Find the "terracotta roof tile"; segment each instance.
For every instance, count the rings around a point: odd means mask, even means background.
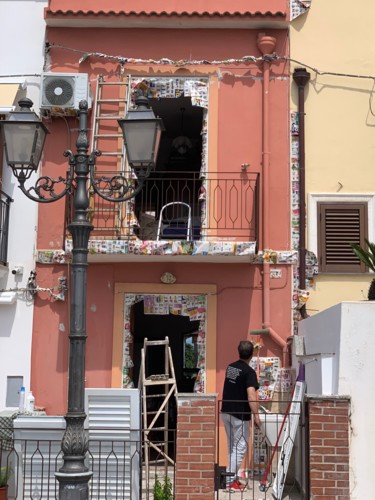
[[[197,12],[195,11],[185,12],[147,11],[121,11],[117,12],[113,11],[85,11],[79,10],[75,11],[69,10],[57,10],[53,12],[47,10],[47,17],[64,16],[93,16],[97,17],[106,16],[127,17],[136,16],[159,17],[165,16],[170,17],[233,17],[237,16],[244,17],[258,17],[256,16],[266,17],[270,16],[275,17],[286,17],[285,13],[280,11],[276,12],[266,11],[262,12],[258,11],[252,12],[248,11],[244,12],[228,12],[230,11],[214,12]]]
[[[288,0],[164,0],[143,0],[139,2],[132,0],[90,0],[56,0],[49,0],[46,14],[47,18],[63,16],[106,16],[128,17],[133,16],[164,16],[173,17],[177,16],[196,17],[225,17],[229,16],[254,17],[286,16],[288,9]]]

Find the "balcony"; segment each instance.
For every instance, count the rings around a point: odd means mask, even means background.
[[[259,174],[247,171],[235,173],[170,172],[155,171],[145,182],[142,191],[132,200],[122,203],[114,203],[105,200],[90,190],[90,220],[94,227],[90,237],[89,246],[90,260],[104,260],[103,254],[118,255],[113,260],[121,259],[120,255],[128,254],[126,260],[131,260],[135,254],[137,261],[140,255],[180,255],[180,259],[203,256],[214,256],[216,262],[221,255],[227,261],[229,256],[246,258],[255,254],[259,227]],[[99,189],[105,192],[109,185],[104,179],[112,177],[117,172],[97,171],[96,178],[104,177]],[[68,199],[66,223],[68,227],[73,217],[72,196]],[[72,242],[68,232],[64,251],[68,259],[71,254]],[[136,178],[129,181],[136,182]]]
[[[206,176],[196,172],[172,172],[155,172],[147,179],[141,192],[133,201],[118,204],[106,201],[94,193],[90,195],[91,222],[95,226],[90,238],[99,239],[124,240],[128,239],[153,240],[214,240],[257,241],[258,231],[258,207],[259,203],[258,184],[259,174],[250,172],[238,173],[210,173]],[[67,213],[67,225],[72,219],[72,200],[70,198]],[[116,174],[109,172],[97,172],[96,175],[109,177]]]
[[[9,226],[9,222],[10,204],[13,200],[6,194],[0,190],[0,265],[7,265],[8,238]]]

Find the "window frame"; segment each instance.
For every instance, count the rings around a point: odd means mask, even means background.
[[[349,270],[337,267],[332,269],[332,267],[321,264],[321,254],[319,251],[319,235],[318,233],[321,229],[319,219],[320,215],[319,210],[319,204],[334,204],[338,205],[349,204],[363,204],[367,206],[367,220],[364,233],[365,237],[370,241],[374,241],[375,204],[375,194],[364,194],[314,193],[308,194],[308,249],[313,252],[318,257],[319,267],[319,273],[324,274],[362,274],[370,272],[365,266],[358,266],[358,270],[351,269]]]

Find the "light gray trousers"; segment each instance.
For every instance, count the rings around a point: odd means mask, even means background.
[[[228,485],[238,478],[238,471],[240,467],[248,446],[250,427],[250,420],[244,421],[223,412],[221,415],[227,437],[228,455],[227,473],[232,473],[233,475],[226,477],[226,484]]]

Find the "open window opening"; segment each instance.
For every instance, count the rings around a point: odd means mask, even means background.
[[[162,118],[165,126],[165,131],[162,135],[156,167],[154,171],[147,180],[142,191],[134,201],[134,215],[139,224],[135,234],[142,240],[199,240],[202,235],[202,215],[204,208],[203,184],[206,170],[207,144],[206,138],[207,128],[207,81],[172,78],[166,78],[155,80],[143,80],[132,85],[133,93],[140,92],[148,95],[150,104],[156,116]]]

